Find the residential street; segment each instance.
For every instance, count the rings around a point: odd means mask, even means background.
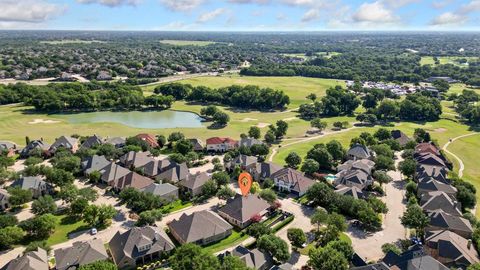
[[[382,258],[384,254],[381,249],[381,246],[386,243],[392,243],[400,239],[405,239],[407,235],[407,231],[401,223],[400,219],[405,210],[404,193],[405,193],[404,188],[405,183],[400,172],[396,171],[389,171],[388,173],[393,179],[393,181],[385,185],[386,196],[382,197],[382,200],[386,203],[389,210],[387,214],[383,216],[383,228],[381,231],[374,233],[366,233],[350,225],[348,229],[348,234],[352,240],[352,244],[356,252],[367,261],[377,260]],[[397,158],[395,164],[396,167],[402,160],[400,153],[396,153]]]

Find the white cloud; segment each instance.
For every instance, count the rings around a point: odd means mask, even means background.
[[[389,6],[393,8],[399,8],[413,3],[417,3],[421,1],[419,0],[385,0],[385,3]]]
[[[398,21],[399,19],[393,12],[392,10],[387,8],[381,1],[377,1],[372,3],[363,3],[353,15],[352,18],[354,21],[362,23],[393,23]]]
[[[276,15],[276,19],[280,21],[286,20],[288,19],[287,15],[286,15],[283,13],[279,13]]]
[[[320,2],[324,2],[323,1],[307,0],[283,0],[282,2],[289,5],[300,6],[312,6]]]
[[[45,1],[39,0],[0,0],[0,5],[1,9],[0,16],[0,22],[10,22],[10,24],[3,24],[3,28],[8,28],[9,25],[13,27],[13,23],[17,22],[22,22],[22,25],[31,24],[42,23],[58,15],[63,12],[66,8]]]
[[[467,17],[462,15],[451,12],[446,12],[436,17],[432,20],[430,24],[436,26],[459,25],[465,23],[468,19]]]
[[[302,22],[309,22],[318,19],[320,14],[318,9],[312,8],[305,13],[302,18]]]
[[[136,6],[137,5],[140,3],[140,0],[77,0],[78,3],[89,4],[98,4],[110,7],[116,7],[124,5]]]
[[[458,13],[463,14],[465,14],[473,12],[480,11],[480,0],[473,0],[468,3],[462,6],[458,11]]]
[[[181,12],[190,11],[199,6],[205,2],[205,0],[161,0],[159,1],[169,9],[175,11],[183,11]]]
[[[270,0],[228,0],[228,2],[238,4],[265,4],[270,3]]]
[[[432,5],[433,8],[438,9],[442,9],[449,5],[454,1],[452,0],[440,0],[436,1],[433,1],[431,5]]]
[[[204,23],[214,19],[224,14],[227,10],[223,8],[218,8],[214,10],[213,11],[202,14],[198,17],[197,22],[202,23]]]

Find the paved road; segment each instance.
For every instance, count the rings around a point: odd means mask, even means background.
[[[452,156],[457,160],[459,164],[459,168],[458,175],[460,178],[463,176],[463,172],[465,167],[463,161],[455,154],[448,150],[448,146],[452,143],[459,139],[475,135],[479,135],[480,133],[470,133],[468,134],[462,135],[449,140],[442,148],[443,150]]]
[[[348,229],[348,234],[352,240],[352,244],[356,252],[367,261],[376,260],[381,259],[384,255],[381,249],[381,246],[386,243],[393,243],[400,239],[405,239],[407,236],[407,231],[401,223],[400,219],[405,210],[404,191],[405,182],[400,172],[396,171],[389,171],[388,174],[392,177],[393,181],[385,185],[386,196],[382,197],[382,201],[386,202],[389,212],[384,216],[382,230],[374,233],[367,233],[351,226]],[[396,153],[396,166],[402,159],[400,153]]]

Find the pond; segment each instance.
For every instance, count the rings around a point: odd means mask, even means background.
[[[164,128],[198,128],[202,127],[202,118],[196,114],[189,112],[167,110],[162,111],[140,111],[118,112],[107,111],[83,113],[67,114],[57,115],[73,124],[100,123],[116,123],[135,128],[157,129]]]

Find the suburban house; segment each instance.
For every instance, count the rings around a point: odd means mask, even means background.
[[[272,257],[268,254],[259,250],[257,248],[250,250],[242,246],[238,246],[230,252],[227,252],[226,256],[235,256],[240,258],[246,265],[248,267],[252,269],[264,270],[269,269],[273,266],[273,261]]]
[[[50,145],[42,140],[36,140],[30,141],[26,147],[21,150],[20,155],[22,158],[26,158],[29,157],[34,150],[38,151],[43,154],[44,154],[50,149]]]
[[[451,166],[450,162],[443,155],[437,146],[436,146],[432,143],[419,143],[415,148],[414,157],[417,161],[418,163],[423,164],[439,166]],[[441,162],[437,160],[433,161],[431,160],[431,156],[426,154],[430,154],[435,156],[442,161],[443,162]],[[434,163],[432,164],[429,163]]]
[[[193,151],[203,151],[205,149],[205,145],[203,141],[199,139],[195,138],[192,138],[187,140],[192,144],[193,148]]]
[[[72,246],[66,248],[56,249],[54,252],[55,261],[56,265],[55,269],[60,270],[65,270],[76,269],[80,266],[84,265],[98,261],[108,260],[108,255],[103,243],[101,239],[94,239],[87,242],[74,242]]]
[[[9,200],[10,195],[9,194],[7,191],[8,190],[2,189],[0,187],[0,210],[4,210],[3,211],[9,208],[10,207]]]
[[[441,157],[431,153],[423,153],[415,156],[416,161],[420,164],[427,165],[436,166],[445,167],[446,165],[444,161]]]
[[[151,156],[151,153],[148,151],[144,152],[140,152],[130,151],[124,155],[119,158],[119,162],[126,168],[132,168],[130,169],[139,168],[154,160]]]
[[[425,177],[423,181],[419,181],[417,185],[417,193],[418,197],[421,197],[428,193],[438,191],[444,192],[452,198],[456,196],[457,190],[456,188],[449,184],[446,184],[436,180],[430,179],[432,180],[426,180],[429,179]]]
[[[23,177],[17,180],[13,183],[12,183],[11,187],[19,187],[24,190],[30,190],[32,193],[32,197],[34,198],[38,198],[45,195],[50,194],[52,190],[52,186],[48,183],[43,180],[38,176],[34,176],[30,177]]]
[[[359,144],[354,144],[347,152],[347,157],[352,160],[367,159],[372,159],[374,156],[373,152],[366,146]]]
[[[111,163],[99,171],[101,174],[101,180],[105,183],[109,185],[114,181],[122,178],[131,173],[131,171],[123,167],[118,165],[113,162],[111,162]]]
[[[12,260],[5,265],[1,270],[48,270],[49,268],[47,252],[44,249],[38,248],[37,251],[33,251],[27,252],[22,256],[17,257],[17,258]]]
[[[172,221],[168,224],[171,233],[178,242],[182,244],[189,243],[194,243],[200,245],[204,245],[221,240],[229,236],[232,232],[233,227],[227,222],[214,212],[207,210],[199,211],[188,215],[183,213],[178,220],[176,219]]]
[[[446,184],[450,184],[450,182],[447,178],[448,172],[447,168],[444,166],[436,166],[420,164],[417,164],[415,175],[415,180],[416,178],[417,182],[421,182],[431,180],[435,180]]]
[[[201,194],[202,193],[202,189],[204,185],[207,181],[211,179],[211,176],[204,172],[200,173],[194,174],[188,174],[186,178],[178,183],[183,194],[185,194],[191,196],[196,196]]]
[[[137,173],[133,172],[130,171],[128,174],[123,177],[111,181],[109,185],[113,187],[114,190],[119,191],[124,190],[122,189],[129,188],[142,189],[154,183],[150,178],[141,175]]]
[[[253,178],[258,181],[262,181],[268,178],[271,178],[271,175],[283,169],[284,167],[271,162],[264,162],[260,163],[256,163],[256,170],[252,175]]]
[[[342,195],[348,195],[353,197],[356,199],[366,199],[368,196],[368,194],[363,192],[362,190],[355,186],[347,186],[340,184],[335,187],[335,192]]]
[[[413,140],[410,138],[404,133],[400,130],[392,130],[391,133],[392,138],[400,144],[400,146],[404,147],[408,143]]]
[[[11,157],[14,156],[17,150],[17,145],[11,142],[4,141],[0,141],[0,153],[5,152],[6,152],[7,157]]]
[[[250,156],[244,155],[241,154],[234,158],[230,161],[226,162],[225,163],[224,165],[227,170],[232,171],[238,166],[242,171],[246,171],[250,173],[251,174],[256,172],[257,168],[257,166],[258,158],[254,156]]]
[[[206,140],[206,147],[207,151],[224,152],[231,150],[232,150],[238,147],[238,143],[237,141],[230,138],[213,137]]]
[[[337,171],[336,178],[334,184],[336,186],[340,185],[350,187],[355,187],[360,190],[362,190],[371,185],[372,185],[374,180],[372,176],[372,172],[375,165],[373,161],[366,159],[360,159],[358,160],[349,160],[342,164],[337,167]]]
[[[352,269],[359,270],[381,270],[385,269],[388,270],[392,269],[399,270],[410,270],[408,269],[417,270],[429,269],[442,270],[449,270],[449,268],[444,265],[431,256],[426,253],[422,246],[414,245],[406,251],[401,254],[397,254],[392,251],[388,251],[384,258],[381,260],[384,265],[379,268],[362,268],[360,267]],[[384,268],[385,265],[388,268]]]
[[[304,195],[309,188],[314,185],[315,181],[305,176],[300,172],[291,168],[284,168],[272,174],[271,177],[279,191],[283,191],[290,192],[295,195],[299,197]]]
[[[269,211],[271,205],[257,195],[251,194],[244,196],[237,194],[234,198],[228,199],[225,205],[218,210],[219,215],[225,219],[230,223],[240,228],[244,228],[252,223],[252,217],[257,216],[264,217]]]
[[[430,218],[430,222],[426,229],[426,231],[444,230],[448,230],[453,232],[465,238],[470,239],[472,236],[473,230],[470,221],[460,216],[453,215],[446,213],[441,210],[437,210],[430,213],[429,218]]]
[[[150,147],[154,148],[158,148],[159,146],[157,139],[155,136],[156,135],[149,134],[145,134],[145,133],[143,134],[139,134],[135,136],[135,137],[140,139],[146,142]]]
[[[151,184],[143,188],[140,190],[146,193],[150,193],[163,199],[166,201],[170,202],[178,199],[179,198],[179,194],[178,190],[180,190],[175,186],[168,183],[163,183],[159,184],[155,183],[151,183]]]
[[[111,164],[111,162],[106,159],[105,156],[101,156],[95,155],[94,156],[90,156],[83,160],[81,164],[82,169],[85,175],[87,176],[91,173],[95,171],[99,172],[104,168]]]
[[[438,156],[441,155],[440,151],[434,144],[430,143],[419,143],[415,148],[415,154],[419,154],[430,153]]]
[[[64,148],[69,150],[73,153],[75,153],[79,148],[79,139],[71,137],[66,136],[62,136],[58,138],[57,138],[54,143],[50,146],[49,151],[50,153],[54,153],[60,148]]]
[[[453,198],[448,195],[444,192],[440,191],[434,191],[436,192],[425,193],[420,199],[420,204],[422,208],[425,212],[429,213],[433,212],[437,210],[441,210],[449,214],[458,216],[462,216],[461,208],[459,203]]]
[[[95,135],[89,137],[82,143],[81,148],[91,148],[100,145],[104,143],[104,139],[101,137],[95,134]]]
[[[134,268],[139,264],[143,264],[153,260],[160,259],[161,255],[168,253],[175,248],[175,246],[172,241],[163,230],[152,226],[147,226],[143,227],[134,227],[123,233],[117,232],[113,237],[108,244],[113,261],[117,265],[119,269],[126,268]]]
[[[239,141],[239,146],[242,146],[250,148],[251,146],[256,145],[261,145],[265,144],[261,141],[257,139],[253,138],[248,138],[248,137],[246,138],[241,138],[240,143]]]
[[[121,137],[114,137],[110,138],[107,138],[105,141],[106,144],[110,144],[116,147],[117,148],[121,148],[125,146],[126,144],[126,139]]]
[[[453,232],[446,230],[439,230],[437,231],[429,231],[426,237],[425,244],[426,252],[433,257],[448,267],[460,267],[465,268],[472,264],[480,262],[478,254],[471,241]]]
[[[156,176],[156,179],[162,181],[166,181],[172,183],[176,183],[178,182],[186,179],[188,174],[189,174],[189,170],[185,162],[180,164],[171,161],[170,165],[165,168],[161,173]]]

